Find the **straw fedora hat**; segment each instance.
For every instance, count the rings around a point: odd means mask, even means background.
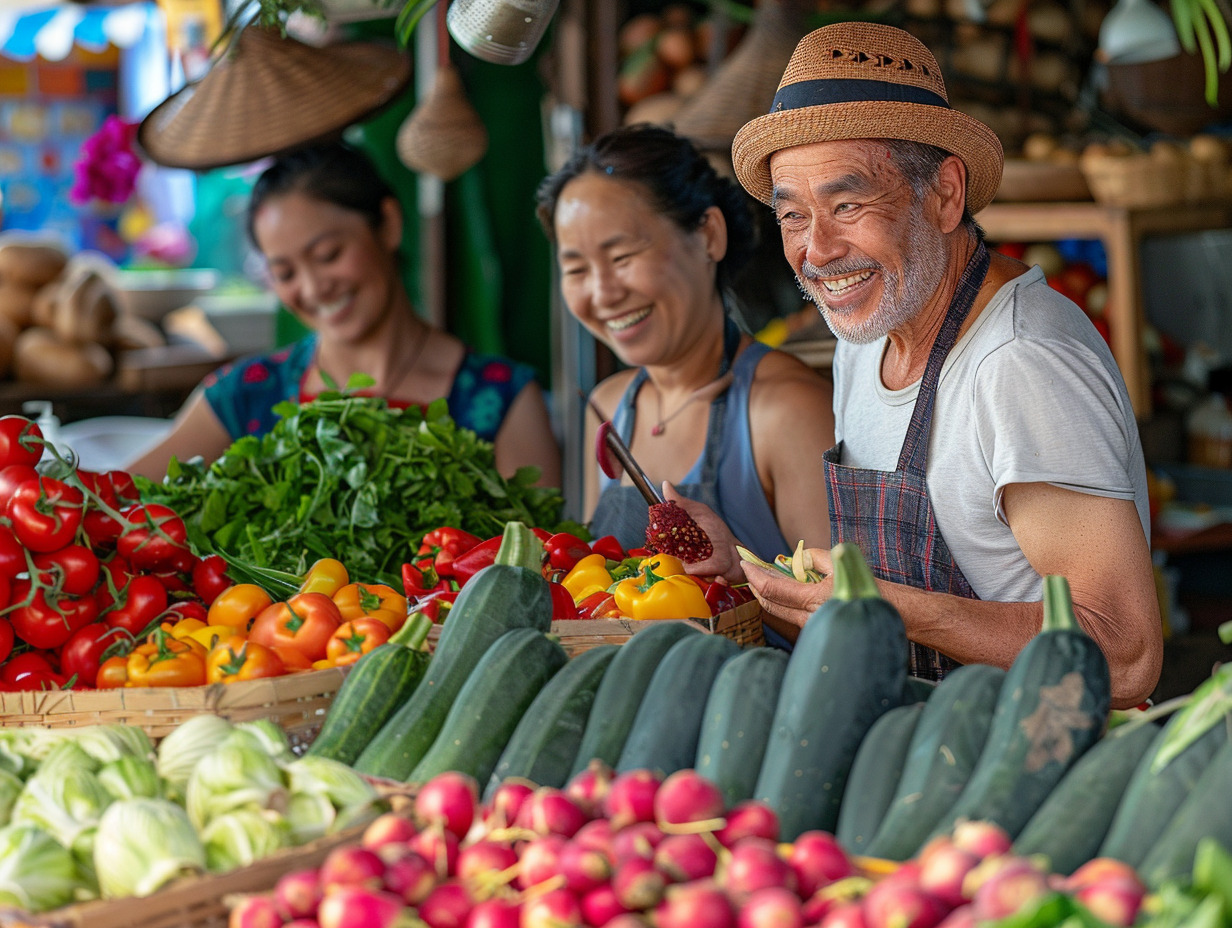
[[[373,42],[349,42],[319,48],[282,34],[278,27],[248,25],[216,59],[202,79],[181,89],[156,106],[140,124],[136,140],[151,160],[166,166],[198,170],[248,162],[337,136],[342,130],[391,102],[408,85],[411,75],[409,55]]]
[[[940,67],[932,53],[917,39],[903,30],[878,23],[844,22],[816,29],[799,41],[783,75],[769,113],[745,124],[733,139],[732,156],[735,174],[746,190],[765,203],[771,202],[770,156],[781,149],[823,141],[890,138],[927,143],[961,157],[967,169],[967,208],[974,214],[990,202],[1000,183],[1004,160],[1001,142],[990,127],[950,107]]]

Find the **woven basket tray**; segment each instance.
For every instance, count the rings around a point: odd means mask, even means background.
[[[1187,165],[1180,162],[1165,162],[1144,153],[1118,157],[1086,159],[1082,162],[1082,171],[1096,201],[1107,205],[1142,208],[1166,206],[1181,203],[1190,197]]]
[[[49,727],[73,727],[98,724],[124,724],[142,727],[153,740],[161,738],[192,716],[209,712],[236,722],[267,718],[284,728],[293,748],[306,746],[315,736],[346,673],[344,668],[328,668],[269,678],[197,687],[166,687],[0,693],[0,727],[42,726]]]

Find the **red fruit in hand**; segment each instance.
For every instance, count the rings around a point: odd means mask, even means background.
[[[657,553],[675,556],[685,563],[695,563],[708,559],[713,553],[713,546],[708,536],[686,511],[673,500],[650,506],[646,537],[647,548]]]

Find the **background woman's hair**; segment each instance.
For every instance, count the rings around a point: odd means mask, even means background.
[[[383,220],[382,204],[387,198],[395,197],[394,191],[380,175],[372,161],[361,151],[341,143],[329,143],[291,152],[278,158],[261,174],[253,187],[247,213],[247,230],[250,239],[255,243],[254,220],[260,208],[269,198],[294,193],[299,193],[361,214],[373,229],[379,229]]]
[[[537,215],[550,241],[555,242],[554,217],[561,191],[569,181],[585,173],[596,173],[638,185],[647,191],[656,210],[690,233],[697,229],[707,208],[718,206],[727,224],[727,252],[718,264],[718,286],[729,286],[734,274],[753,254],[756,236],[748,195],[734,182],[719,175],[709,161],[687,139],[663,128],[641,124],[613,130],[577,152],[562,168],[541,182],[537,192]]]

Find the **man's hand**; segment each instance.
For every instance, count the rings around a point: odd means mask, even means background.
[[[741,566],[752,591],[767,613],[798,629],[803,627],[808,618],[831,596],[833,584],[830,574],[830,563],[829,552],[821,549],[807,549],[814,559],[814,566],[827,574],[827,579],[817,583],[804,583],[793,580],[778,570],[764,568],[750,562],[742,562]]]
[[[680,495],[669,482],[663,481],[662,490],[664,498],[680,505],[710,539],[713,547],[713,555],[706,560],[685,565],[688,573],[700,576],[721,576],[733,583],[744,583],[744,576],[740,570],[740,560],[734,546],[739,543],[731,531],[718,515],[705,504]]]

